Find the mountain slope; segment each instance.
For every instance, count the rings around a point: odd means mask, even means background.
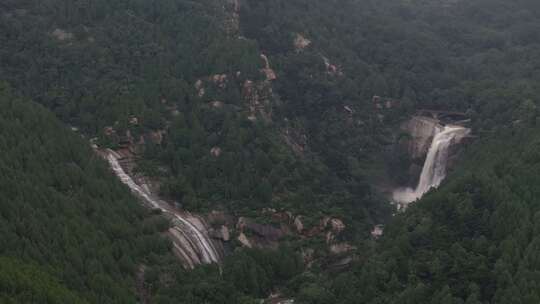
[[[15,264],[25,263],[20,272],[5,258],[6,270],[14,271],[13,281],[7,285],[3,281],[2,292],[11,295],[14,290],[26,289],[41,301],[41,296],[55,293],[48,288],[58,288],[62,293],[56,298],[51,294],[51,301],[59,303],[63,293],[67,298],[71,293],[88,302],[113,303],[135,303],[135,272],[148,254],[168,254],[168,242],[158,236],[160,222],[147,213],[109,171],[104,161],[94,154],[86,142],[63,126],[54,116],[39,106],[14,95],[4,84],[0,90],[0,143],[2,154],[0,161],[1,172],[0,237],[2,241],[0,256],[16,259]],[[36,272],[36,280],[41,277],[52,277],[55,282],[48,286],[33,285],[28,276],[34,272],[34,265],[41,265]],[[20,301],[24,301],[27,295],[21,296]]]
[[[385,230],[385,234],[379,247],[369,259],[359,265],[350,274],[345,274],[330,287],[338,299],[336,303],[355,303],[359,300],[366,303],[535,303],[539,300],[538,253],[539,232],[537,223],[540,207],[536,199],[540,190],[538,186],[540,160],[538,150],[540,132],[536,123],[529,121],[518,126],[498,128],[498,136],[483,139],[468,151],[468,161],[450,177],[450,181],[408,209],[405,213],[398,216]],[[343,290],[338,284],[344,280],[350,280],[349,290]]]
[[[371,127],[352,128],[342,134],[348,127],[340,112],[328,112],[329,119],[336,121],[328,127],[328,135],[309,137],[315,145],[307,145],[305,157],[295,154],[302,149],[302,125],[294,121],[288,129],[283,122],[286,115],[279,113],[279,96],[274,93],[273,80],[269,79],[259,44],[256,39],[247,39],[227,25],[241,11],[232,2],[206,1],[151,1],[83,2],[71,3],[56,0],[7,2],[0,26],[3,33],[0,65],[5,79],[19,92],[52,110],[62,121],[79,129],[90,138],[96,136],[101,147],[121,148],[129,143],[131,149],[140,152],[133,157],[141,159],[138,169],[160,181],[162,195],[180,203],[193,212],[220,209],[233,213],[253,215],[265,207],[303,214],[313,223],[326,216],[342,216],[352,229],[350,235],[365,239],[373,225],[388,217],[390,209],[370,187],[364,168],[372,160],[366,156],[379,147],[373,138],[380,135],[358,135]],[[319,148],[326,139],[332,152],[319,155]],[[346,157],[341,157],[351,151],[362,151]],[[329,95],[339,95],[340,86]],[[292,104],[299,112],[305,109]],[[211,151],[219,151],[220,158]]]
[[[27,288],[26,268],[55,281],[50,286],[34,288],[36,297],[47,297],[51,290],[59,290],[60,297],[93,303],[134,303],[138,285],[141,300],[159,303],[251,303],[276,291],[306,303],[538,303],[537,246],[538,122],[540,5],[532,0],[424,1],[319,0],[251,1],[120,0],[116,1],[7,0],[0,4],[0,74],[16,93],[2,87],[0,122],[0,171],[5,179],[0,185],[0,235],[5,244],[0,250],[10,268],[21,269],[16,287]],[[101,146],[122,150],[136,164],[136,171],[158,181],[162,195],[188,209],[200,211],[223,210],[237,217],[250,216],[271,227],[282,226],[263,212],[274,209],[295,214],[306,234],[287,237],[275,251],[242,248],[241,242],[232,241],[222,269],[208,265],[187,273],[172,262],[168,243],[158,235],[168,226],[162,219],[143,210],[87,146],[90,138]],[[420,107],[464,111],[478,139],[469,146],[445,184],[403,213],[391,218],[392,208],[379,190],[389,188],[405,173],[394,153],[399,124]],[[332,234],[314,232],[320,222],[331,217],[342,218],[347,229],[334,240]],[[352,251],[332,256],[329,248],[332,241],[351,243]],[[369,231],[380,222],[389,222],[379,243],[371,241]],[[27,296],[4,286],[3,296],[24,302]],[[83,140],[62,126],[57,119],[87,136]],[[338,271],[331,268],[333,260],[346,261]],[[26,96],[45,107],[34,109],[36,104],[16,96]]]

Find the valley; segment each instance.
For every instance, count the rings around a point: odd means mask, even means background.
[[[536,257],[540,242],[540,128],[538,97],[540,93],[540,4],[530,0],[381,1],[367,0],[112,0],[5,0],[0,3],[0,265],[0,303],[196,304],[200,303],[401,304],[540,304],[540,265]]]

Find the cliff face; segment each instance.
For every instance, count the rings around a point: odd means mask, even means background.
[[[427,116],[415,115],[401,125],[401,133],[396,144],[391,168],[395,177],[394,182],[401,190],[396,191],[403,197],[415,200],[432,187],[437,187],[446,174],[447,168],[452,168],[461,148],[461,144],[470,140],[470,130],[463,121],[451,122]],[[392,198],[399,201],[395,190]],[[401,191],[403,187],[407,188],[405,192]],[[423,184],[424,189],[419,185]],[[429,149],[434,149],[433,153]],[[407,196],[402,196],[403,192]]]
[[[441,126],[436,119],[420,116],[414,116],[402,126],[403,131],[404,131],[410,136],[405,143],[410,157],[414,160],[420,159],[424,157],[427,153],[431,144],[432,140],[437,128]]]
[[[415,187],[422,170],[424,160],[430,147],[437,128],[441,128],[439,121],[433,118],[425,116],[415,115],[408,120],[401,124],[399,132],[402,134],[398,137],[393,149],[392,162],[389,168],[393,176],[393,187],[400,186]]]
[[[300,247],[305,265],[310,268],[313,263],[319,263],[328,267],[342,267],[348,265],[357,255],[357,248],[346,241],[343,234],[348,227],[340,218],[325,216],[314,222],[309,222],[304,216],[285,211],[279,211],[269,208],[265,208],[259,211],[260,218],[256,219],[247,217],[236,217],[222,211],[213,211],[206,215],[206,221],[211,228],[209,229],[210,235],[214,240],[221,243],[223,248],[232,249],[236,246],[264,249],[277,249],[282,245],[288,243],[292,240],[305,243]],[[314,243],[305,242],[312,239]]]

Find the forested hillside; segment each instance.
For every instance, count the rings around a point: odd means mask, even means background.
[[[451,177],[449,182],[423,199],[395,218],[385,231],[385,236],[371,257],[331,283],[320,283],[320,289],[326,291],[326,301],[337,303],[501,303],[535,303],[539,302],[538,251],[539,232],[537,222],[540,206],[537,201],[540,158],[538,157],[539,131],[535,121],[527,121],[513,127],[498,127],[498,138],[483,139],[468,154],[468,161]],[[316,302],[312,296],[308,301]]]
[[[343,62],[344,74],[354,75],[363,70],[357,62],[370,69],[366,76],[357,76],[358,94],[367,93],[363,101],[374,95],[387,96],[401,100],[406,112],[408,106],[465,110],[473,120],[473,131],[481,137],[468,150],[447,184],[393,219],[387,227],[379,247],[349,272],[329,281],[326,275],[315,281],[305,280],[304,289],[297,289],[299,300],[309,303],[538,303],[535,255],[537,233],[533,225],[538,207],[536,199],[538,172],[537,146],[538,56],[539,38],[533,29],[539,24],[539,5],[531,1],[456,1],[452,3],[432,2],[389,2],[360,6],[357,1],[327,2],[319,7],[296,1],[278,3],[252,1],[249,7],[255,17],[245,17],[246,30],[251,37],[265,37],[260,43],[282,60],[283,72],[307,80],[287,83],[279,89],[287,103],[312,101],[312,86],[298,91],[286,86],[314,82],[312,75],[321,52],[336,62]],[[297,73],[298,64],[292,64],[300,55],[282,42],[287,40],[284,27],[312,39],[313,64],[304,66],[303,73]],[[317,134],[327,132],[328,126],[317,129],[321,124],[321,110],[296,112],[288,108],[287,114],[315,124],[311,131]],[[338,145],[321,146],[321,153],[328,153]],[[309,94],[300,97],[298,92]]]
[[[239,251],[225,261],[221,272],[215,267],[201,268],[191,273],[183,270],[170,253],[170,242],[159,234],[169,227],[165,219],[144,209],[108,170],[105,162],[92,152],[89,144],[60,123],[55,117],[40,106],[17,96],[3,83],[0,89],[0,142],[3,156],[0,160],[0,168],[2,173],[0,209],[0,300],[4,303],[131,303],[152,301],[159,303],[253,303],[253,297],[264,297],[274,287],[299,274],[303,268],[296,253],[285,247],[279,252]]]
[[[6,85],[2,84],[0,91],[0,139],[2,154],[0,165],[2,175],[0,212],[1,266],[0,289],[6,303],[13,301],[17,303],[64,303],[69,302],[92,303],[131,303],[135,302],[134,275],[149,255],[168,255],[168,242],[157,235],[167,225],[141,207],[108,171],[106,165],[95,155],[84,140],[73,134],[42,107],[14,95]]]
[[[51,0],[3,0],[0,4],[0,188],[0,303],[255,303],[273,293],[296,299],[294,303],[539,303],[538,227],[539,163],[540,3],[532,0],[381,1],[369,0],[200,0],[99,0],[77,1]],[[340,218],[347,228],[336,240],[351,245],[346,254],[329,258],[330,233],[290,235],[272,250],[243,248],[235,239],[221,265],[201,266],[190,272],[182,269],[171,253],[171,244],[163,235],[169,224],[159,213],[145,210],[90,148],[91,143],[125,152],[135,165],[134,171],[160,183],[160,195],[191,211],[207,212],[219,210],[238,217],[249,216],[267,224],[261,209],[302,215],[301,228],[312,232],[326,218]],[[384,194],[404,173],[404,160],[394,155],[400,124],[421,108],[464,112],[476,138],[462,152],[446,182],[402,213],[396,213]],[[386,224],[383,237],[374,242],[369,232],[378,223]],[[347,262],[335,269],[329,265],[342,258]]]
[[[55,112],[62,121],[78,129],[89,137],[98,136],[100,146],[117,147],[124,137],[136,144],[146,137],[143,160],[138,163],[140,170],[163,181],[162,195],[181,202],[188,210],[208,210],[215,207],[246,215],[263,208],[274,208],[307,215],[315,221],[325,215],[345,217],[360,239],[365,237],[372,226],[388,217],[390,209],[371,187],[367,176],[372,173],[380,175],[381,157],[370,156],[381,147],[383,129],[378,121],[369,115],[372,107],[369,102],[354,100],[358,94],[346,97],[369,112],[360,116],[372,122],[356,124],[344,116],[340,81],[329,79],[310,93],[319,94],[327,91],[339,107],[329,105],[328,113],[319,111],[332,121],[331,127],[321,124],[327,134],[305,134],[306,125],[297,119],[286,122],[289,110],[313,112],[307,108],[281,99],[272,86],[298,82],[291,74],[272,82],[261,70],[266,65],[261,56],[265,50],[256,38],[243,36],[243,28],[248,28],[236,14],[234,4],[217,2],[163,1],[70,2],[52,0],[48,1],[5,2],[2,26],[3,33],[0,67],[6,80],[17,90]],[[156,142],[147,139],[155,134],[166,134]],[[319,151],[323,146],[332,149],[319,156]],[[306,121],[316,121],[322,117],[308,116]],[[304,156],[298,157],[298,149],[305,150]],[[216,157],[210,151],[220,151],[220,157]],[[309,135],[308,142],[303,144],[301,139]],[[299,86],[298,93],[306,90]],[[348,79],[349,88],[354,84]],[[287,42],[292,46],[294,38]]]

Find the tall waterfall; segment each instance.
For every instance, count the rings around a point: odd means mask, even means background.
[[[457,143],[470,133],[470,129],[459,126],[448,126],[442,127],[437,127],[423,167],[417,187],[414,189],[410,188],[398,189],[393,194],[394,201],[401,203],[410,203],[420,198],[432,188],[437,188],[446,176],[446,171],[449,154],[449,149],[451,145]]]
[[[152,208],[158,209],[172,217],[173,221],[173,226],[169,231],[173,239],[173,246],[185,262],[191,269],[195,264],[206,263],[219,263],[219,256],[212,242],[208,236],[200,227],[200,220],[183,215],[173,209],[165,202],[154,197],[146,187],[142,187],[135,183],[131,177],[127,174],[121,166],[114,152],[109,150],[107,153],[107,159],[113,171],[122,182],[130,188],[132,192],[142,199],[147,204]]]

